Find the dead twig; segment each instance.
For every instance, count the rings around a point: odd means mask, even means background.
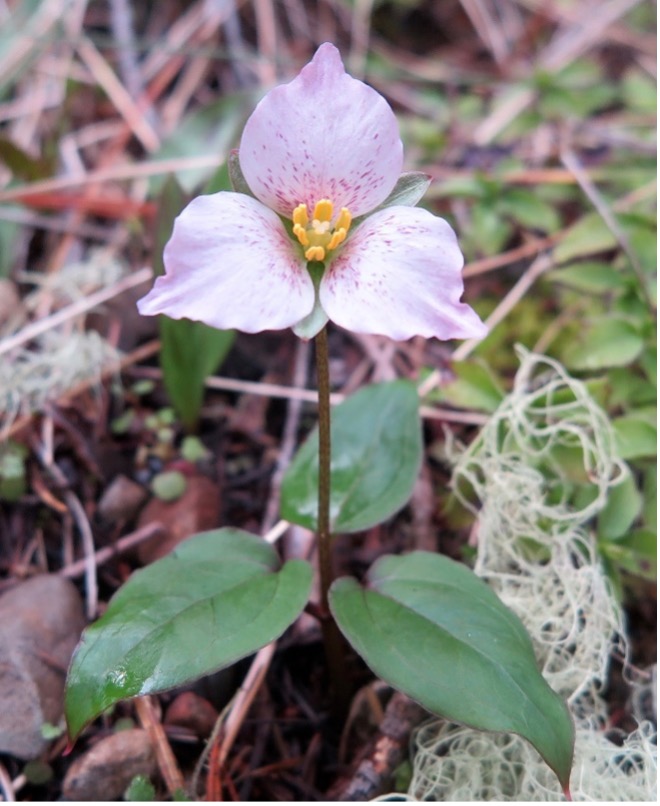
[[[33,322],[17,333],[0,341],[0,356],[73,318],[82,314],[126,291],[150,279],[153,274],[151,267],[145,267],[123,278],[116,283],[93,293],[63,308],[55,313]]]
[[[167,528],[158,522],[154,522],[126,535],[118,540],[114,545],[105,547],[96,551],[94,555],[95,563],[97,567],[122,554],[131,550],[147,540],[165,532]],[[64,567],[58,572],[61,576],[71,579],[78,577],[86,571],[86,560],[79,560]]]
[[[421,706],[400,692],[395,692],[388,703],[378,734],[348,782],[343,782],[338,788],[338,795],[332,799],[343,801],[368,801],[383,793],[389,787],[394,770],[408,757],[408,745],[411,732],[421,721],[426,713]]]
[[[567,145],[560,149],[560,157],[566,168],[570,170],[585,194],[614,236],[630,261],[646,303],[650,311],[655,311],[655,304],[649,291],[647,278],[636,253],[632,247],[626,233],[621,226],[610,208],[582,166],[577,156]]]
[[[86,614],[89,620],[94,619],[97,613],[98,601],[98,589],[94,539],[91,527],[84,508],[79,498],[68,486],[68,480],[54,460],[52,452],[52,419],[48,416],[44,418],[42,433],[42,442],[35,439],[31,440],[37,457],[54,482],[63,490],[63,496],[69,511],[78,528],[80,534],[84,556],[84,565],[86,600]]]
[[[149,696],[136,697],[135,704],[136,714],[141,725],[148,733],[154,747],[159,768],[170,795],[174,796],[177,792],[184,793],[184,780],[162,724],[156,713],[153,698]]]

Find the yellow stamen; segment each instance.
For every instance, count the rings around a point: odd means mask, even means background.
[[[321,199],[314,206],[313,218],[310,220],[306,204],[300,204],[294,208],[292,215],[293,233],[304,249],[305,258],[309,261],[324,261],[328,252],[335,249],[346,240],[352,220],[352,216],[347,208],[342,207],[336,221],[333,226],[332,220],[334,205],[330,199]]]
[[[347,232],[350,226],[352,220],[352,216],[347,208],[343,207],[340,211],[340,213],[335,224],[335,230],[343,229]]]
[[[323,261],[325,257],[325,251],[323,247],[319,246],[312,246],[305,251],[305,256],[308,261]]]
[[[293,228],[293,232],[304,247],[309,246],[309,240],[304,226],[299,223],[296,223]]]
[[[341,243],[345,240],[346,236],[346,229],[342,228],[342,229],[335,230],[327,246],[327,250],[333,250]]]
[[[303,203],[299,205],[294,209],[292,218],[295,225],[299,225],[302,229],[306,228],[309,222],[309,219],[307,211],[307,205]]]
[[[313,218],[321,222],[331,222],[333,211],[333,205],[331,201],[327,199],[322,199],[317,202],[315,206]]]

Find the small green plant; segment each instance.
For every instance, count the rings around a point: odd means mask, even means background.
[[[196,197],[179,216],[164,251],[165,272],[139,306],[142,313],[194,319],[224,330],[236,328],[249,332],[290,327],[302,338],[316,340],[319,424],[294,458],[282,484],[281,510],[284,517],[317,533],[320,600],[316,608],[322,630],[334,712],[339,718],[351,694],[341,635],[379,676],[435,713],[478,729],[519,733],[539,751],[567,793],[573,757],[573,724],[566,706],[538,670],[532,642],[519,620],[467,566],[426,550],[379,557],[361,582],[351,576],[335,578],[331,560],[332,541],[381,523],[401,509],[411,497],[423,457],[418,388],[406,379],[366,387],[331,410],[327,324],[329,319],[348,329],[406,339],[415,336],[482,339],[487,330],[471,307],[461,301],[463,260],[452,229],[445,221],[416,206],[429,184],[425,174],[401,174],[403,156],[396,118],[382,96],[345,73],[337,48],[326,43],[292,83],[272,91],[257,107],[244,128],[239,155],[228,165],[235,190]],[[121,699],[166,690],[231,664],[278,638],[308,606],[314,572],[310,563],[297,558],[283,564],[271,544],[240,529],[225,528],[193,536],[169,555],[134,574],[112,599],[104,616],[87,629],[71,663],[66,693],[66,717],[72,740],[86,724]],[[185,361],[194,356],[195,378],[201,379],[213,354],[189,331],[170,354],[175,372],[187,372]],[[332,149],[328,149],[324,129],[333,127]],[[310,106],[319,111],[310,121]]]

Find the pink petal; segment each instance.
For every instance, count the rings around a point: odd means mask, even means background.
[[[239,150],[241,168],[251,190],[263,203],[290,219],[297,204],[306,203],[310,212],[318,200],[325,198],[332,200],[336,210],[346,206],[354,217],[375,209],[389,194],[401,173],[403,154],[396,118],[385,99],[372,88],[348,75],[344,70],[340,54],[334,45],[325,42],[294,80],[269,92],[258,105],[245,126]]]
[[[442,339],[483,337],[488,330],[469,306],[459,301],[463,291],[462,270],[463,260],[453,231],[447,222],[422,209],[407,207],[392,207],[375,213],[359,226],[327,268],[319,289],[320,302],[331,320],[350,331],[385,335],[397,340],[404,340],[416,335]]]
[[[137,304],[140,312],[147,315],[162,313],[174,318],[191,318],[220,329],[237,329],[251,333],[269,329],[280,329],[292,326],[309,314],[314,304],[314,287],[304,259],[286,232],[278,216],[255,199],[241,194],[221,192],[195,198],[176,219],[172,236],[164,250],[165,275],[157,278],[153,290]]]

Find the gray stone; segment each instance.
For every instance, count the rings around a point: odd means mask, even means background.
[[[73,762],[66,774],[63,784],[63,794],[67,799],[75,801],[112,801],[119,800],[132,780],[137,775],[152,776],[156,769],[156,761],[154,749],[147,732],[140,728],[121,731],[102,739]]]
[[[124,475],[120,474],[113,479],[104,492],[98,504],[97,512],[101,517],[110,522],[115,522],[123,520],[128,520],[135,516],[142,505],[146,500],[149,494],[146,489]]]
[[[60,576],[46,574],[34,577],[17,585],[0,597],[0,741],[0,751],[24,760],[34,759],[40,755],[49,743],[41,735],[42,724],[46,723],[57,724],[63,715],[63,692],[68,665],[85,623],[81,599],[74,585]]]

